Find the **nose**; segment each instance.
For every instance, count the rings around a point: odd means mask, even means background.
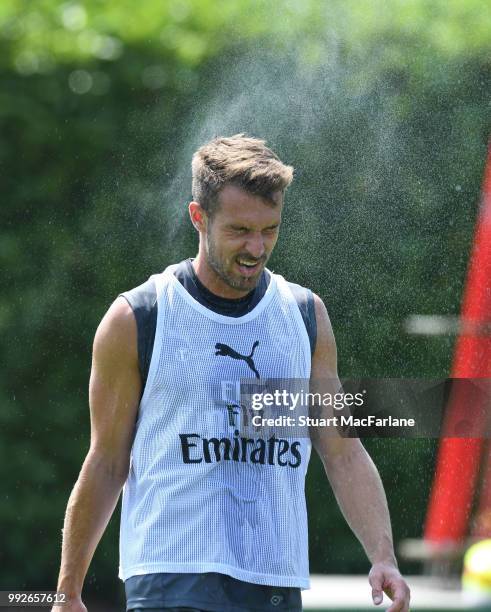
[[[264,239],[261,232],[256,232],[249,235],[245,246],[247,251],[253,258],[258,259],[264,255],[265,251],[264,243]]]

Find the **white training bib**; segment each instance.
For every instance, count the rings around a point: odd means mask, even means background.
[[[209,310],[194,299],[173,274],[175,266],[170,266],[162,274],[154,275],[157,290],[158,310],[155,340],[148,377],[139,410],[128,478],[123,489],[120,535],[120,578],[158,572],[187,573],[219,572],[247,582],[275,586],[309,588],[307,520],[304,487],[311,446],[309,438],[273,439],[263,432],[246,438],[239,432],[241,413],[233,409],[241,379],[309,379],[311,364],[310,342],[300,311],[287,283],[281,276],[272,274],[267,291],[255,308],[242,317],[228,317]]]

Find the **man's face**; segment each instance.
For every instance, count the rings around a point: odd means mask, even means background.
[[[212,218],[208,218],[206,234],[206,257],[208,265],[227,286],[240,292],[249,292],[255,287],[277,241],[283,203],[283,197],[280,191],[274,194],[275,207],[271,205],[259,196],[254,195],[234,185],[227,185],[219,192],[217,209]]]

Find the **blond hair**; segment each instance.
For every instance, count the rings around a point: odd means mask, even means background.
[[[199,148],[193,155],[192,164],[192,188],[193,198],[205,210],[211,215],[215,212],[218,203],[217,196],[221,189],[227,184],[232,184],[240,187],[254,195],[258,195],[274,205],[273,194],[279,191],[283,194],[292,181],[293,177],[293,167],[283,164],[274,152],[266,146],[265,140],[249,137],[244,134],[237,134],[230,137],[217,137]]]

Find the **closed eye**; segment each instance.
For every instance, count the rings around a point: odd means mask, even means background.
[[[243,235],[255,230],[250,228],[241,226],[231,226],[230,229],[234,234]],[[276,233],[279,229],[279,225],[275,225],[266,228],[262,230],[262,233],[268,235],[272,235]]]

